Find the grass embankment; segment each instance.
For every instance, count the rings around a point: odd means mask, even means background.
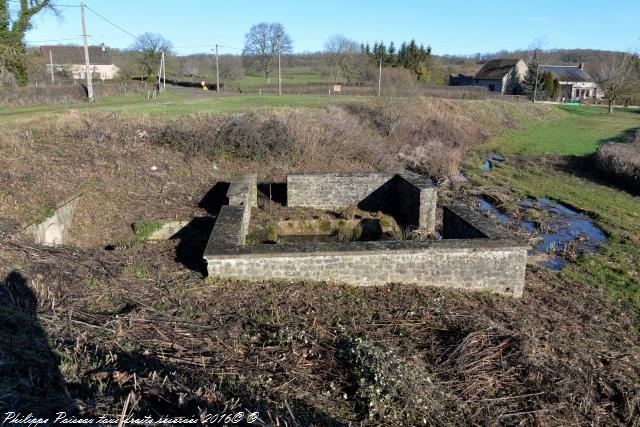
[[[513,191],[515,197],[549,197],[589,214],[609,236],[609,240],[603,245],[598,253],[582,256],[577,263],[566,266],[559,274],[570,280],[606,289],[615,297],[640,306],[640,198],[620,189],[615,182],[604,179],[596,173],[592,156],[601,143],[628,137],[640,124],[640,113],[618,110],[612,115],[607,114],[605,108],[591,107],[559,107],[564,113],[558,119],[546,122],[526,125],[523,129],[510,132],[476,148],[479,154],[471,163],[469,175],[474,184],[485,186],[499,186]],[[479,164],[482,153],[495,150],[508,156],[506,162],[496,164],[489,173],[481,174]]]
[[[421,157],[412,154],[433,141],[441,145],[440,154],[450,149],[458,156],[468,147],[491,135],[516,126],[520,119],[539,120],[549,113],[548,107],[532,108],[520,103],[481,101],[449,101],[415,98],[396,99],[391,101],[319,97],[205,97],[185,98],[168,105],[126,104],[115,106],[99,102],[86,108],[54,114],[35,112],[6,117],[5,131],[0,136],[0,183],[0,216],[14,219],[24,226],[36,220],[46,207],[58,205],[71,194],[83,193],[72,234],[74,243],[92,246],[109,244],[126,236],[132,237],[130,224],[140,220],[185,219],[194,214],[203,214],[200,201],[215,182],[228,180],[234,172],[258,171],[261,181],[283,180],[288,171],[364,171],[397,170],[406,161],[399,154],[405,154],[428,170],[436,172],[433,155]],[[159,114],[167,108],[175,108],[174,114]],[[319,102],[338,101],[324,106]]]

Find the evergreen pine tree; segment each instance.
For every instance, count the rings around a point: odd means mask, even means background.
[[[396,49],[393,41],[391,41],[387,50],[387,57],[386,61],[385,61],[387,65],[395,65],[396,59]]]

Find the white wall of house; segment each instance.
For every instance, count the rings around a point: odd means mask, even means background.
[[[91,65],[92,79],[101,80],[111,80],[117,77],[119,71],[118,67],[112,64],[107,65]],[[70,71],[74,79],[82,79],[86,78],[86,65],[74,65],[69,66],[69,71]]]
[[[113,64],[107,65],[91,65],[90,67],[92,75],[92,79],[97,80],[111,80],[117,78],[119,72],[119,68]],[[62,65],[64,64],[54,64],[54,71],[67,71],[73,79],[86,79],[86,65],[82,64]],[[47,64],[48,71],[50,66],[51,65]]]
[[[604,95],[595,82],[567,82],[561,81],[560,84],[563,85],[572,85],[571,94],[571,98],[574,99],[599,98],[597,99],[603,98]]]

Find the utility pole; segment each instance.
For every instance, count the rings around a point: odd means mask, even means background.
[[[165,54],[163,50],[161,59],[162,63],[162,90],[165,91],[166,89],[166,71]]]
[[[50,58],[51,76],[51,83],[54,84],[54,71],[53,67],[52,52],[50,47],[49,54]]]
[[[88,46],[87,37],[85,17],[85,5],[82,1],[80,4],[81,10],[82,28],[83,32],[84,48],[86,70],[87,92],[89,101],[94,101],[94,97],[92,84],[91,79],[90,63]]]
[[[281,50],[281,46],[279,46],[278,51],[278,91],[279,95],[282,95],[282,88],[281,69],[281,56],[280,52]]]
[[[382,67],[382,59],[380,59],[379,64],[379,72],[378,89],[378,96],[382,95],[381,94],[381,85]]]
[[[216,91],[219,92],[220,92],[219,70],[218,55],[218,44],[215,45],[216,65]]]

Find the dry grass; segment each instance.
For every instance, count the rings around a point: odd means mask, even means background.
[[[640,193],[640,130],[637,130],[634,139],[627,143],[608,143],[599,147],[595,155],[596,167],[602,173],[618,181],[623,186],[627,187],[634,192]]]
[[[354,422],[363,425],[498,425],[638,425],[640,410],[638,334],[629,334],[639,323],[638,313],[613,302],[596,289],[561,281],[555,274],[536,270],[527,274],[527,290],[522,300],[454,290],[393,285],[373,288],[358,288],[328,284],[306,284],[203,282],[199,276],[174,262],[175,243],[167,242],[121,251],[90,251],[71,248],[43,249],[12,239],[0,244],[4,283],[0,286],[3,332],[0,344],[3,355],[0,408],[43,411],[66,409],[71,413],[120,415],[128,396],[134,396],[126,414],[194,415],[229,410],[259,411],[266,425],[347,425]],[[33,352],[19,351],[10,344],[26,340],[33,343]],[[20,273],[11,270],[21,263],[24,267]]]
[[[517,126],[517,118],[545,116],[547,107],[537,106],[527,109],[512,103],[491,103],[487,101],[451,101],[417,98],[392,98],[367,105],[343,105],[231,114],[213,113],[189,114],[174,120],[134,113],[64,113],[46,118],[17,120],[0,135],[0,217],[11,218],[25,225],[39,217],[44,209],[60,204],[74,194],[83,193],[71,241],[86,246],[102,245],[133,237],[130,224],[143,219],[182,219],[203,213],[198,204],[215,182],[228,180],[237,172],[258,171],[260,181],[282,182],[289,171],[389,171],[408,167],[439,179],[457,179],[459,163],[467,148],[502,130]]]
[[[74,85],[52,86],[42,86],[38,87],[34,86],[22,87],[0,87],[0,105],[58,104],[75,102],[87,99],[86,87],[81,84],[72,84]],[[135,83],[123,84],[109,84],[93,83],[94,95],[97,98],[118,95],[140,93],[142,89],[140,85]]]

